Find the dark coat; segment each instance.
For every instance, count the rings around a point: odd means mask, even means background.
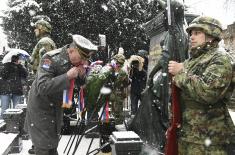
[[[130,77],[132,79],[131,86],[131,93],[134,94],[140,95],[141,93],[144,89],[146,85],[147,76],[147,72],[144,69],[140,71],[136,68],[133,68],[132,71],[133,71]]]
[[[1,78],[3,77],[0,77],[0,95],[5,95],[9,93],[9,91],[6,92],[6,90],[9,90],[9,85],[6,81]]]
[[[1,83],[2,84],[0,92],[2,93],[0,94],[8,94],[23,95],[23,90],[22,81],[25,80],[28,74],[26,69],[20,64],[16,64],[12,62],[7,62],[9,63],[5,63],[0,73],[2,78]]]
[[[31,137],[33,144],[37,147],[45,149],[49,149],[56,148],[58,145],[59,137],[61,129],[63,113],[62,105],[63,97],[63,90],[69,88],[69,80],[66,73],[72,66],[69,60],[67,52],[67,47],[58,49],[49,52],[44,55],[39,66],[37,74],[35,79],[30,90],[27,108],[26,120],[25,127],[28,131]]]

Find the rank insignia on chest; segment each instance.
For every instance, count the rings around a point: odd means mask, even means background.
[[[51,60],[49,59],[44,59],[43,62],[42,68],[47,69],[49,69],[51,64]]]

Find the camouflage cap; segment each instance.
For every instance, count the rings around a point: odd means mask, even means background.
[[[125,61],[125,56],[122,54],[117,54],[115,55],[114,55],[112,59],[116,60],[119,64],[123,65]]]
[[[46,32],[51,33],[52,29],[52,27],[50,23],[42,19],[39,20],[35,23],[35,27],[43,30]]]
[[[75,34],[73,35],[72,36],[73,42],[77,47],[80,54],[84,57],[88,59],[91,55],[93,53],[97,51],[98,49],[98,47],[91,42],[91,41],[84,37],[80,35]]]
[[[211,17],[203,16],[201,16],[196,18],[191,22],[186,30],[189,34],[190,33],[192,29],[199,28],[203,30],[205,34],[206,34],[215,38],[218,40],[221,40],[222,26],[220,22],[218,20]]]

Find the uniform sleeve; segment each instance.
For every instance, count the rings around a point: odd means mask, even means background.
[[[49,41],[44,41],[46,40],[39,42],[38,46],[39,48],[39,58],[40,58],[46,53],[50,51],[55,49],[55,45],[54,47]]]
[[[31,58],[30,62],[32,65],[35,61],[37,57],[39,49],[37,48],[37,44],[33,50],[32,55],[31,53]]]
[[[55,49],[56,48],[53,42],[47,41],[44,39],[43,39],[39,41],[36,45],[32,53],[31,60],[32,65],[33,63],[37,63],[39,62],[34,62],[38,59],[40,60],[41,58],[45,53]]]
[[[54,94],[58,92],[62,92],[64,89],[68,89],[69,87],[69,80],[66,73],[59,75],[56,74],[56,67],[55,62],[53,62],[49,56],[45,55],[42,59],[39,67],[37,78],[37,86],[39,94],[46,95],[50,94]]]
[[[187,73],[187,70],[178,74],[174,77],[174,81],[177,86],[182,89],[183,92],[188,96],[199,102],[207,104],[212,104],[216,102],[223,97],[230,84],[232,76],[232,67],[228,58],[224,56],[220,56],[222,57],[213,58],[215,59],[209,63],[206,68],[202,75],[198,75],[189,73]],[[183,64],[186,65],[188,64]]]

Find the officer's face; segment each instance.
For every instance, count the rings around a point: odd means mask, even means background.
[[[205,33],[201,30],[194,29],[196,30],[192,30],[190,34],[190,40],[192,49],[193,48],[197,47],[205,43],[206,41],[206,37]]]
[[[76,66],[81,65],[86,63],[88,61],[86,59],[82,59],[82,58],[77,49],[78,48],[74,48],[70,47],[68,50],[70,61],[74,66]]]

